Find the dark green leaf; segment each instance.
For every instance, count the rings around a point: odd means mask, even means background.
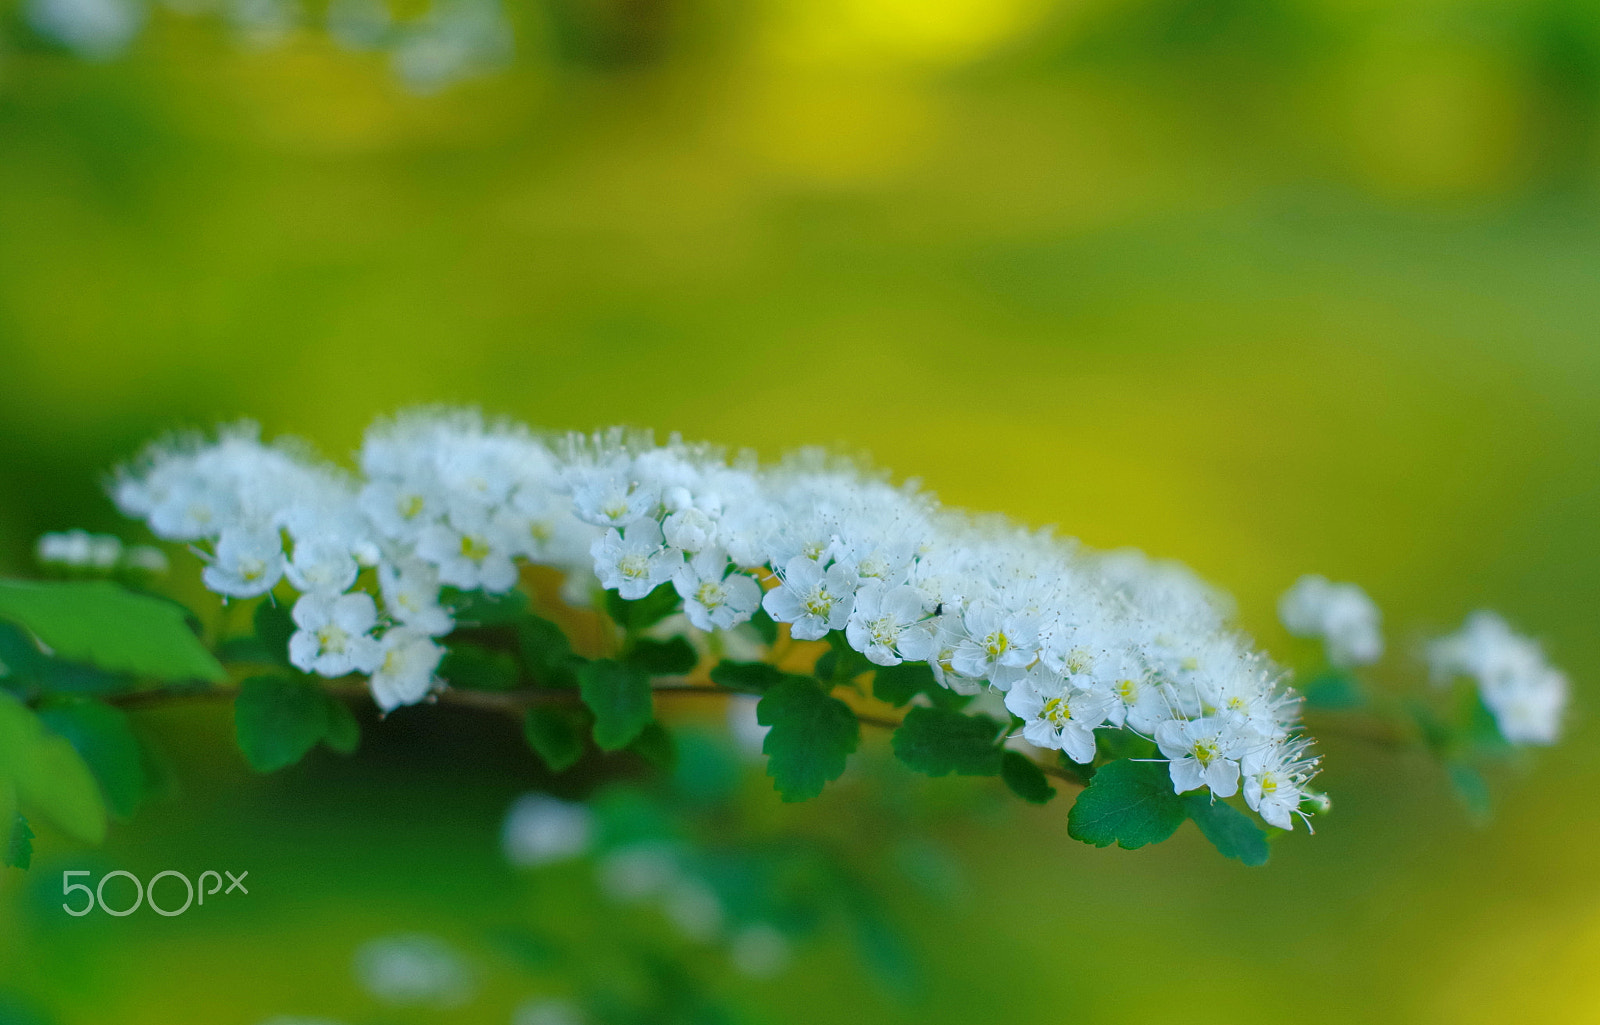
[[[647,638],[641,638],[636,641],[627,655],[627,661],[653,675],[678,675],[690,673],[699,662],[699,655],[687,639],[681,636],[675,636],[664,641]]]
[[[610,751],[622,749],[632,742],[653,718],[653,704],[648,674],[636,667],[610,660],[597,660],[585,663],[577,671],[580,695],[595,717],[593,732],[595,743],[603,750]]]
[[[131,689],[136,681],[130,674],[110,672],[91,666],[66,662],[47,656],[38,646],[26,630],[8,623],[0,623],[0,680],[16,693],[71,694],[109,694]]]
[[[1173,791],[1166,763],[1119,760],[1100,767],[1091,783],[1078,797],[1068,817],[1068,832],[1073,838],[1102,848],[1115,842],[1128,850],[1167,839],[1186,818],[1184,802]]]
[[[681,603],[680,598],[672,584],[668,583],[660,586],[641,599],[633,600],[622,599],[617,591],[607,591],[605,595],[605,608],[609,616],[627,632],[632,633],[645,629],[678,611]]]
[[[576,669],[585,660],[572,652],[569,639],[558,625],[546,619],[530,615],[523,618],[518,625],[519,646],[524,664],[534,681],[541,686],[553,688],[571,688],[577,686]]]
[[[1049,802],[1058,792],[1050,785],[1042,769],[1034,760],[1016,751],[1006,750],[1002,756],[1000,772],[1003,780],[1015,795],[1031,803],[1041,804]]]
[[[1302,691],[1306,708],[1316,710],[1348,710],[1362,707],[1366,702],[1366,697],[1358,681],[1350,673],[1331,669],[1315,677],[1308,682]]]
[[[1125,729],[1100,729],[1095,731],[1096,747],[1100,759],[1106,762],[1122,759],[1143,759],[1160,757],[1159,751],[1155,743],[1151,740]]]
[[[524,735],[529,745],[553,772],[563,772],[578,762],[584,753],[584,744],[578,712],[574,709],[537,705],[528,710],[524,719]]]
[[[1183,805],[1187,814],[1196,824],[1202,833],[1223,855],[1240,861],[1249,866],[1260,866],[1268,860],[1269,850],[1264,832],[1251,818],[1220,799],[1214,800],[1208,791],[1193,791],[1182,796]]]
[[[45,582],[0,580],[0,617],[28,628],[60,659],[163,680],[203,680],[216,683],[226,678],[224,670],[191,630],[187,611],[170,601],[131,592],[107,581]]]
[[[907,661],[893,666],[875,667],[872,684],[874,697],[897,707],[909,704],[917,694],[924,694],[938,707],[957,709],[965,707],[971,701],[971,696],[959,694],[940,685],[928,663]]]
[[[754,628],[764,643],[770,646],[777,642],[778,634],[778,625],[762,607],[758,606],[749,624]]]
[[[255,639],[269,660],[273,663],[286,668],[292,668],[288,653],[289,640],[297,629],[293,621],[290,610],[286,605],[278,604],[269,597],[261,601],[256,607],[253,618]]]
[[[528,607],[527,595],[516,589],[495,595],[481,590],[467,591],[447,587],[441,590],[440,603],[451,610],[458,627],[467,628],[490,627],[513,623],[526,614]]]
[[[327,725],[323,738],[325,745],[337,753],[344,755],[353,755],[358,748],[361,736],[360,724],[348,706],[342,701],[330,695],[324,695],[327,702]]]
[[[827,782],[843,774],[847,758],[859,743],[859,723],[849,706],[827,695],[819,684],[808,678],[787,675],[768,690],[757,706],[758,723],[771,727],[762,746],[768,757],[767,771],[785,802],[805,800],[819,795]]]
[[[627,748],[659,770],[670,771],[674,768],[677,758],[676,747],[671,733],[657,722],[651,722]]]
[[[826,637],[830,650],[819,657],[814,667],[814,676],[825,684],[837,684],[846,683],[875,668],[869,660],[849,646],[846,636],[842,631],[831,631]]]
[[[31,829],[25,816],[14,813],[13,820],[6,847],[4,865],[26,870],[30,868],[33,850],[32,841],[35,835]]]
[[[719,686],[742,692],[763,693],[790,675],[770,664],[758,662],[739,662],[722,660],[710,672],[710,679]]]
[[[900,761],[916,771],[932,776],[941,776],[952,773],[960,775],[995,775],[1001,771],[1000,733],[1003,725],[988,715],[968,715],[947,709],[912,707],[892,736],[893,750]]]
[[[283,676],[263,676],[245,680],[235,701],[235,719],[237,742],[248,764],[257,771],[270,772],[295,764],[329,731],[329,703],[322,689],[310,680]]]
[[[1057,759],[1060,767],[1072,774],[1079,780],[1085,783],[1092,779],[1096,771],[1096,766],[1092,763],[1080,763],[1072,760],[1065,750],[1057,751]]]
[[[142,751],[125,712],[97,701],[79,699],[52,702],[38,711],[39,720],[50,730],[66,739],[84,760],[100,785],[108,810],[122,821],[130,818],[145,797],[147,784]]]
[[[492,650],[473,644],[453,640],[440,664],[438,673],[448,684],[459,689],[489,691],[504,691],[515,689],[520,681],[516,658],[507,652]]]

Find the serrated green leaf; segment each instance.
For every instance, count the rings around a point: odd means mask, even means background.
[[[897,758],[913,770],[932,776],[941,776],[953,773],[960,775],[995,775],[1001,771],[1000,722],[986,715],[967,715],[953,710],[925,707],[912,707],[892,736],[892,747]]]
[[[758,723],[770,727],[762,747],[768,758],[767,771],[785,802],[805,800],[819,795],[827,782],[843,774],[848,756],[859,744],[859,722],[848,705],[827,695],[816,681],[804,677],[786,676],[768,690],[757,705]]]
[[[326,736],[329,726],[329,701],[321,688],[309,680],[284,676],[263,676],[244,680],[234,705],[237,742],[248,764],[258,772],[271,772],[298,763],[312,747]]]
[[[527,712],[524,719],[524,735],[529,745],[553,772],[563,772],[577,763],[583,755],[584,745],[578,713],[574,710],[547,706],[533,706]]]
[[[744,692],[763,693],[790,675],[770,664],[759,662],[740,662],[723,660],[710,670],[710,678],[718,685],[732,690]]]
[[[632,633],[646,629],[678,611],[682,602],[673,585],[669,583],[660,586],[641,599],[633,600],[624,599],[614,590],[606,592],[604,601],[607,614],[627,632]]]
[[[1167,764],[1119,760],[1100,767],[1090,784],[1077,798],[1068,818],[1068,832],[1074,838],[1101,848],[1116,843],[1128,850],[1167,839],[1186,818],[1185,805],[1173,791]]]
[[[172,681],[195,680],[218,682],[227,678],[222,666],[201,643],[189,625],[186,610],[172,602],[132,592],[107,581],[44,582],[0,580],[0,618],[25,626],[60,659],[91,664],[103,669]]]
[[[270,662],[285,668],[293,668],[288,653],[289,640],[297,630],[288,606],[276,603],[269,597],[257,604],[253,616],[253,623],[256,641]]]
[[[653,675],[678,675],[690,673],[699,662],[699,655],[687,639],[681,636],[675,636],[664,641],[647,638],[637,640],[627,654],[626,661]]]
[[[329,694],[324,694],[327,704],[327,725],[322,739],[328,748],[341,755],[352,755],[357,751],[361,737],[360,724],[351,710],[343,701]]]
[[[1056,796],[1057,789],[1050,785],[1041,767],[1032,759],[1016,751],[1007,750],[1002,753],[1000,773],[1008,788],[1019,797],[1028,802],[1038,804],[1047,803]]]
[[[147,793],[147,782],[142,749],[128,718],[121,710],[93,700],[78,699],[53,702],[39,709],[38,716],[46,727],[69,742],[88,766],[100,785],[108,810],[119,820],[128,820],[134,813]]]
[[[1208,791],[1187,792],[1182,798],[1185,811],[1204,835],[1224,856],[1238,860],[1249,866],[1259,866],[1266,862],[1270,853],[1265,834],[1252,819],[1221,799],[1214,800]]]
[[[859,652],[852,649],[843,631],[831,631],[825,637],[830,649],[818,658],[813,671],[816,678],[826,684],[840,684],[849,682],[866,672],[873,670],[875,666]]]
[[[518,624],[518,643],[523,663],[535,683],[549,688],[571,688],[577,686],[576,669],[586,660],[572,652],[569,639],[558,625],[540,617],[530,615],[522,618]]]
[[[4,865],[25,870],[31,867],[33,848],[32,841],[35,836],[25,816],[14,812],[11,815],[12,825],[6,846]]]
[[[658,770],[670,772],[676,766],[677,756],[676,746],[670,732],[658,722],[650,722],[628,747],[628,750],[638,755]]]
[[[583,664],[577,671],[580,694],[584,702],[594,714],[593,736],[597,746],[606,751],[619,750],[629,745],[653,718],[653,702],[648,674],[636,667],[611,660],[595,660]]]
[[[528,599],[524,593],[515,589],[503,593],[493,594],[480,590],[465,591],[451,587],[441,589],[440,604],[451,610],[458,627],[467,629],[500,626],[514,623],[528,612]]]
[[[37,819],[44,819],[76,839],[96,844],[104,838],[107,812],[101,789],[88,765],[66,739],[48,731],[38,717],[12,697],[0,697],[0,788],[15,796],[16,809]]]
[[[511,654],[460,641],[452,641],[440,664],[438,675],[452,687],[468,690],[491,691],[505,691],[515,689],[520,679],[517,661]]]

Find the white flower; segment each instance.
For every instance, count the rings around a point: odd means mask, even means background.
[[[678,550],[664,547],[661,528],[652,520],[642,520],[627,528],[626,533],[620,533],[614,528],[593,543],[591,550],[595,573],[604,588],[617,591],[623,599],[636,600],[645,597],[657,587],[671,579],[682,563],[682,554]]]
[[[957,671],[968,677],[987,678],[997,689],[1005,691],[1022,678],[1024,671],[1037,657],[1038,623],[1036,616],[1007,611],[992,603],[980,602],[967,606],[962,617],[967,636],[957,646],[951,661]]]
[[[492,526],[484,525],[461,531],[451,525],[441,523],[426,527],[420,533],[415,550],[417,555],[436,566],[441,583],[465,590],[481,589],[488,592],[503,592],[516,585],[517,571],[512,559],[511,547]]]
[[[502,849],[508,861],[516,867],[533,867],[583,856],[589,849],[594,829],[593,812],[584,803],[564,801],[542,793],[527,793],[518,798],[508,811],[502,830]]]
[[[859,590],[845,630],[849,644],[875,664],[887,666],[899,664],[902,660],[897,647],[904,632],[924,618],[926,611],[920,591],[908,586],[887,587],[880,583],[870,583]]]
[[[664,522],[662,529],[667,544],[679,548],[692,555],[708,548],[714,541],[716,524],[706,513],[697,508],[690,507],[671,513]]]
[[[1220,718],[1209,717],[1193,720],[1170,720],[1157,727],[1155,738],[1161,751],[1170,761],[1169,769],[1175,791],[1180,793],[1206,786],[1218,797],[1229,797],[1238,791],[1240,772],[1239,757],[1247,747],[1249,739]]]
[[[1048,671],[1033,671],[1026,676],[1006,694],[1005,705],[1010,712],[1025,721],[1022,737],[1037,747],[1063,750],[1074,762],[1091,763],[1096,754],[1095,728],[1105,723],[1107,715],[1114,703],[1113,698],[1102,691],[1077,689]]]
[[[421,701],[439,685],[435,674],[445,652],[426,632],[408,627],[397,627],[387,631],[382,638],[380,654],[370,680],[370,688],[376,704],[385,712]]]
[[[437,571],[431,566],[418,560],[409,560],[402,563],[383,562],[379,566],[378,576],[385,609],[393,619],[424,634],[436,636],[449,633],[455,625],[450,611],[440,604],[440,586]]]
[[[1287,830],[1293,829],[1293,815],[1298,812],[1304,793],[1304,784],[1315,765],[1315,760],[1304,757],[1305,744],[1302,740],[1283,745],[1264,746],[1246,753],[1242,761],[1244,795],[1247,805],[1271,825]]]
[[[335,596],[317,593],[306,594],[297,601],[292,611],[292,617],[299,630],[290,637],[289,648],[290,661],[303,672],[314,672],[326,677],[338,677],[353,672],[369,673],[378,668],[383,656],[379,642],[369,635],[377,622],[376,606],[371,596],[362,591]]]
[[[620,528],[628,526],[648,517],[660,503],[657,489],[627,479],[624,471],[613,467],[573,473],[572,494],[575,514],[586,522],[605,527]]]
[[[979,693],[984,687],[984,680],[964,676],[955,667],[953,661],[957,649],[966,638],[959,625],[959,617],[947,614],[928,619],[903,631],[898,640],[898,651],[905,660],[927,662],[939,684],[960,694],[971,695]]]
[[[791,636],[799,640],[818,640],[830,631],[842,629],[846,625],[853,607],[857,583],[856,578],[846,567],[836,564],[825,571],[818,562],[804,555],[796,555],[787,562],[782,573],[782,584],[765,594],[762,605],[775,621],[791,623]]]
[[[241,526],[230,526],[223,531],[217,543],[214,557],[202,572],[203,583],[213,592],[231,597],[248,598],[268,593],[284,575],[285,565],[280,534],[276,528]]]
[[[672,578],[675,589],[684,601],[684,612],[695,627],[708,632],[717,629],[727,630],[738,624],[749,620],[760,604],[762,595],[760,585],[748,575],[736,572],[729,574],[728,556],[720,550],[710,549],[701,552],[680,566]]]
[[[1302,577],[1279,599],[1279,616],[1286,629],[1295,636],[1319,638],[1325,643],[1329,662],[1345,668],[1375,663],[1382,655],[1381,612],[1361,588],[1351,583],[1333,583],[1320,575],[1307,575]]]
[[[293,556],[285,568],[285,572],[293,586],[300,591],[336,594],[346,591],[354,584],[360,570],[347,544],[331,537],[314,537],[304,540],[296,540]]]

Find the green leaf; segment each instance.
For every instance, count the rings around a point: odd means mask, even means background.
[[[528,709],[524,719],[524,735],[529,745],[553,772],[563,772],[577,763],[584,753],[584,743],[576,710],[536,705]]]
[[[49,732],[33,713],[11,697],[0,697],[0,791],[15,795],[16,808],[34,818],[47,820],[75,839],[96,844],[105,837],[107,811],[99,784],[87,764],[66,739]]]
[[[1061,768],[1072,774],[1079,780],[1086,784],[1091,780],[1097,771],[1097,767],[1092,763],[1080,763],[1073,760],[1064,749],[1057,752],[1057,761]]]
[[[593,735],[596,745],[603,750],[612,751],[627,747],[653,718],[653,705],[649,676],[637,667],[610,660],[595,660],[583,664],[577,671],[580,695],[595,717]]]
[[[1447,762],[1446,768],[1453,792],[1474,822],[1481,825],[1487,823],[1492,816],[1492,800],[1488,785],[1482,774],[1472,765],[1458,761]]]
[[[678,675],[690,673],[699,662],[699,655],[685,637],[675,636],[665,641],[643,638],[636,641],[626,656],[627,661],[653,675]]]
[[[678,611],[680,607],[680,598],[672,584],[668,583],[660,586],[641,599],[625,600],[614,590],[605,592],[605,606],[607,614],[629,634],[648,628]]]
[[[26,870],[30,868],[33,849],[32,841],[35,836],[25,816],[14,812],[12,825],[7,843],[4,865]]]
[[[19,695],[35,691],[45,694],[105,694],[126,691],[134,686],[135,680],[130,674],[109,672],[92,666],[66,662],[46,656],[26,630],[8,623],[0,623],[0,682]]]
[[[186,610],[172,602],[132,592],[106,581],[44,582],[5,580],[0,581],[0,618],[25,626],[61,659],[164,680],[203,680],[216,683],[227,678],[223,669],[190,628]]]
[[[892,736],[893,750],[899,760],[914,770],[932,776],[941,776],[952,773],[960,775],[995,775],[1001,772],[1000,722],[986,715],[967,715],[952,710],[926,707],[912,707]]]
[[[1014,794],[1026,801],[1037,804],[1047,803],[1056,796],[1057,789],[1050,785],[1041,767],[1032,759],[1016,751],[1007,750],[1002,753],[1000,772],[1003,780]]]
[[[875,667],[872,685],[874,698],[898,707],[908,704],[919,694],[926,694],[935,706],[959,710],[971,701],[971,696],[961,695],[940,685],[928,663],[906,661],[893,666]]]
[[[818,658],[813,671],[817,679],[825,683],[839,684],[846,683],[875,668],[866,657],[849,646],[846,636],[842,631],[831,631],[825,637],[831,649]]]
[[[804,677],[787,676],[772,686],[757,705],[757,722],[770,728],[762,746],[768,757],[767,771],[785,802],[805,800],[819,795],[826,783],[842,774],[849,754],[855,750],[859,742],[859,722],[848,705],[827,695],[816,681]]]
[[[327,704],[327,726],[322,739],[327,747],[341,755],[353,755],[358,748],[361,736],[360,724],[351,710],[344,702],[329,694],[324,694]]]
[[[514,656],[506,652],[496,651],[465,642],[452,641],[440,665],[438,675],[452,686],[460,689],[486,691],[505,691],[515,689],[520,679],[517,662]]]
[[[1103,763],[1121,759],[1150,759],[1162,757],[1154,741],[1126,729],[1097,729],[1095,733],[1097,752]]]
[[[528,615],[518,623],[518,641],[523,662],[534,681],[541,686],[553,688],[571,688],[577,686],[576,669],[586,660],[572,652],[569,639],[558,625],[540,617]]]
[[[1269,851],[1265,833],[1252,819],[1221,799],[1213,800],[1208,791],[1197,791],[1184,794],[1182,800],[1185,811],[1196,824],[1202,833],[1223,855],[1240,861],[1248,866],[1257,866],[1267,863]]]
[[[440,603],[451,610],[458,628],[494,627],[514,623],[527,613],[528,605],[527,595],[516,589],[494,595],[481,590],[464,591],[449,586],[441,590]]]
[[[1173,789],[1166,763],[1119,760],[1100,767],[1090,784],[1078,797],[1068,817],[1068,832],[1073,838],[1102,848],[1115,842],[1128,850],[1167,839],[1186,818],[1185,805]]]
[[[329,731],[329,702],[322,689],[310,680],[283,676],[263,676],[244,680],[234,706],[237,741],[247,763],[258,772],[271,772],[295,764]]]
[[[778,683],[791,676],[771,664],[759,662],[740,662],[724,660],[710,670],[710,679],[719,686],[742,692],[764,693]]]
[[[1350,673],[1331,669],[1311,679],[1302,690],[1305,708],[1317,710],[1347,710],[1359,708],[1365,705],[1366,697],[1358,681]]]
[[[750,621],[750,625],[768,647],[776,643],[779,631],[777,623],[762,607],[758,606]]]
[[[270,597],[257,604],[253,617],[255,638],[272,663],[287,668],[293,668],[288,653],[289,640],[297,630],[288,606],[276,603]]]
[[[88,766],[100,785],[107,806],[112,815],[122,820],[130,819],[146,795],[147,781],[142,749],[125,712],[97,701],[79,699],[52,702],[39,710],[38,717],[46,727],[69,742]]]
[[[677,759],[676,745],[670,732],[658,722],[650,722],[627,749],[638,755],[651,765],[662,771],[669,772],[675,767]]]

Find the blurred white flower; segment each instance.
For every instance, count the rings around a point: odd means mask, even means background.
[[[564,801],[541,793],[529,793],[518,798],[508,811],[502,830],[502,849],[508,861],[516,867],[532,867],[582,856],[589,851],[594,828],[593,813],[585,804]]]
[[[360,985],[376,999],[388,1004],[450,1008],[466,1004],[474,994],[476,985],[468,965],[456,950],[439,938],[425,934],[403,934],[372,939],[356,951],[353,970]]]
[[[1476,682],[1483,701],[1495,719],[1502,736],[1512,744],[1547,745],[1558,741],[1570,689],[1565,675],[1549,663],[1537,641],[1515,633],[1501,617],[1487,610],[1472,613],[1458,632],[1430,644],[1427,657],[1435,680],[1442,683],[1456,676],[1468,676]]]
[[[1380,610],[1359,586],[1351,583],[1333,583],[1324,577],[1312,574],[1301,577],[1279,600],[1279,617],[1286,629],[1295,636],[1321,639],[1325,645],[1329,661],[1335,666],[1348,667],[1372,664],[1381,657],[1384,649]]]
[[[142,28],[146,17],[145,6],[138,0],[29,0],[25,11],[30,26],[41,35],[68,47],[83,57],[97,60],[111,58],[126,48]]]
[[[512,1025],[583,1025],[587,1020],[580,1007],[568,1000],[552,998],[534,998],[519,1005],[514,1011],[512,1017]]]
[[[787,938],[776,928],[766,923],[756,923],[745,927],[734,933],[730,943],[730,958],[735,969],[745,975],[757,978],[769,978],[779,973],[787,966],[791,956],[791,945]]]

